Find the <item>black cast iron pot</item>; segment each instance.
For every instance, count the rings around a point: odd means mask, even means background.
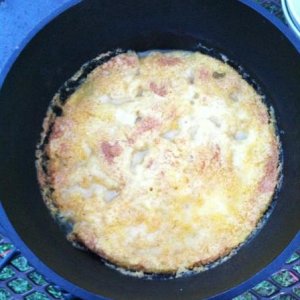
[[[127,0],[123,1],[98,0],[81,2],[63,13],[44,28],[30,41],[14,64],[4,82],[0,96],[0,197],[2,202],[1,219],[14,242],[36,267],[49,278],[77,296],[86,299],[101,299],[105,298],[120,299],[199,299],[217,296],[222,299],[229,299],[247,285],[233,288],[260,272],[251,283],[274,270],[274,259],[279,256],[277,263],[290,253],[295,244],[300,244],[300,234],[295,239],[300,227],[300,82],[300,65],[299,46],[278,22],[269,17],[270,22],[255,10],[251,0],[238,1],[234,0],[140,1]],[[105,266],[96,256],[77,250],[70,245],[50,216],[42,200],[37,182],[34,161],[35,148],[49,101],[61,85],[77,71],[83,63],[104,52],[118,48],[140,51],[155,49],[180,49],[196,51],[200,44],[213,48],[212,54],[222,52],[238,65],[242,65],[266,96],[266,103],[274,107],[283,149],[283,182],[270,218],[260,231],[229,260],[208,271],[189,277],[167,280],[158,279],[148,280],[125,276]]]

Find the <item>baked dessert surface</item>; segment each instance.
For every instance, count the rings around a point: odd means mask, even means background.
[[[163,53],[154,51],[142,57],[133,52],[119,54],[90,73],[85,81],[69,98],[63,107],[62,115],[56,118],[45,151],[49,159],[47,163],[47,175],[38,167],[39,180],[43,191],[51,185],[51,200],[45,199],[51,209],[59,212],[65,219],[73,224],[72,238],[82,243],[89,249],[119,266],[134,270],[158,273],[178,272],[208,264],[227,254],[245,240],[254,229],[270,203],[277,183],[279,164],[279,146],[272,119],[260,96],[235,70],[226,64],[211,57],[198,53],[175,51]]]

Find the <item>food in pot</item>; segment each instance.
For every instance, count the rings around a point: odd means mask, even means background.
[[[174,273],[206,265],[225,256],[246,240],[254,230],[270,204],[277,182],[279,170],[279,142],[275,133],[274,120],[259,94],[229,65],[211,57],[197,52],[172,51],[166,52],[153,51],[144,56],[131,52],[119,54],[93,70],[75,92],[61,105],[62,115],[54,117],[51,107],[44,124],[45,130],[51,131],[46,144],[43,135],[44,151],[38,151],[38,175],[44,198],[52,212],[72,224],[70,239],[80,242],[93,252],[113,263],[127,269],[158,273]],[[43,154],[48,157],[47,162],[42,162]]]

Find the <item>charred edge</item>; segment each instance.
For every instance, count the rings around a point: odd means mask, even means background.
[[[40,145],[40,149],[43,153],[43,155],[47,156],[48,158],[48,156],[45,152],[47,146],[49,142],[50,136],[54,127],[54,121],[51,122],[53,123],[49,124],[48,132],[45,133],[45,135],[43,143]]]
[[[39,145],[38,150],[41,152],[40,159],[42,170],[46,176],[47,180],[48,183],[49,179],[48,166],[49,157],[47,153],[46,148],[48,144],[52,130],[53,130],[54,122],[53,122],[49,125],[48,132],[45,133],[45,136],[43,141],[44,142]]]
[[[87,77],[94,69],[110,60],[113,57],[122,53],[124,53],[128,50],[117,49],[103,55],[99,55],[99,56],[85,63],[78,72],[69,79],[59,88],[58,93],[61,104],[65,104],[66,101],[77,89],[86,79]]]
[[[41,157],[41,164],[42,170],[47,177],[49,176],[48,171],[47,165],[49,160],[49,158],[47,154],[43,153]]]
[[[52,108],[52,110],[56,117],[58,117],[62,115],[63,111],[61,107],[57,105],[54,105]]]

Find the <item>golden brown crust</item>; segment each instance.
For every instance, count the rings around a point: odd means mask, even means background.
[[[228,65],[202,54],[176,51],[168,53],[153,52],[146,57],[140,58],[133,52],[118,55],[94,70],[76,92],[71,95],[63,107],[63,115],[54,119],[50,113],[43,127],[49,132],[49,123],[54,122],[49,141],[44,151],[49,158],[46,175],[38,162],[38,177],[47,203],[52,204],[59,213],[74,224],[73,237],[84,244],[87,248],[119,266],[140,271],[166,273],[205,265],[223,257],[245,240],[254,229],[271,201],[277,182],[279,167],[279,144],[275,133],[273,121],[259,95]],[[45,191],[47,185],[54,189],[50,199]],[[42,156],[39,152],[39,162]]]

